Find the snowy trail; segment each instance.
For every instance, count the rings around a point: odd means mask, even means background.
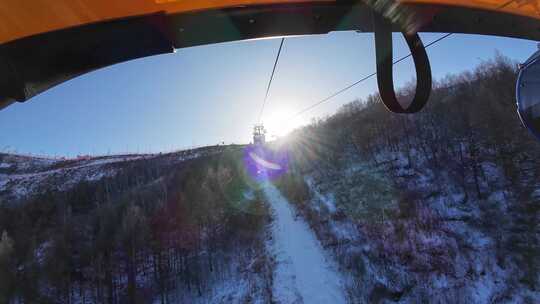
[[[276,257],[277,264],[275,273],[273,291],[275,300],[279,303],[287,304],[292,303],[302,303],[307,304],[330,303],[338,304],[347,302],[342,288],[343,284],[339,275],[333,267],[334,263],[326,258],[323,249],[306,222],[300,218],[296,219],[289,203],[271,183],[265,183],[263,191],[274,212],[275,218],[272,227],[272,233],[273,239],[270,245],[272,250]]]

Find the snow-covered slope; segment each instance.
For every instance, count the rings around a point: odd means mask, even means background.
[[[291,205],[271,183],[264,183],[263,190],[266,198],[274,211],[274,220],[272,226],[272,237],[269,246],[275,257],[276,267],[274,278],[273,297],[277,303],[305,303],[316,304],[333,303],[338,304],[347,303],[343,288],[343,283],[332,258],[327,256],[313,232],[303,219],[295,216]]]
[[[59,303],[83,303],[85,298],[102,300],[113,297],[112,303],[129,301],[129,274],[124,264],[130,261],[123,250],[126,243],[119,242],[132,224],[134,235],[144,234],[144,229],[153,231],[151,235],[145,234],[146,242],[139,247],[134,282],[144,303],[261,303],[292,304],[347,303],[341,276],[337,270],[337,265],[323,248],[306,222],[294,214],[292,206],[271,183],[251,183],[251,188],[235,199],[234,191],[243,188],[236,185],[230,189],[232,169],[237,161],[234,146],[227,157],[223,151],[227,147],[208,147],[200,149],[167,154],[123,155],[100,157],[82,157],[75,159],[49,159],[12,155],[0,155],[0,187],[1,219],[13,212],[30,213],[37,209],[62,211],[36,215],[35,220],[28,222],[0,223],[0,230],[7,228],[10,235],[16,235],[16,231],[36,226],[40,233],[35,242],[37,247],[28,249],[29,260],[24,259],[18,262],[22,270],[27,263],[34,263],[45,278],[38,293]],[[55,281],[48,278],[55,271],[49,268],[50,263],[59,264],[57,256],[63,251],[62,239],[51,238],[58,226],[79,236],[66,242],[71,249],[62,258],[69,260],[73,271],[85,277],[95,277],[103,268],[109,268],[115,280],[88,284],[82,279],[73,295],[58,294],[65,286],[55,287]],[[97,244],[103,245],[105,241],[111,246],[113,263],[81,266],[78,255],[87,242],[97,242],[98,235],[90,231],[100,231],[107,221],[101,214],[111,214],[110,231]],[[93,285],[108,284],[113,286],[108,295],[93,293]],[[18,236],[16,242],[28,242],[29,236]],[[67,213],[74,225],[64,226]],[[254,204],[264,204],[257,211],[250,210]],[[104,259],[99,248],[94,255],[99,259]],[[273,218],[265,216],[267,208],[272,210]],[[229,231],[240,231],[240,235],[228,235]],[[199,220],[203,221],[194,227],[190,222]],[[69,272],[57,276],[69,278]],[[170,266],[160,266],[160,259]],[[167,288],[162,286],[161,280],[166,280]],[[139,223],[136,218],[146,218]]]
[[[34,157],[9,154],[0,154],[0,204],[15,203],[30,196],[52,190],[66,190],[83,181],[90,182],[98,181],[105,177],[112,177],[125,166],[132,162],[151,161],[164,163],[172,165],[184,161],[221,152],[224,148],[217,146],[162,154],[135,154],[93,157],[81,157],[74,159],[61,159]]]
[[[0,288],[0,303],[9,303],[173,303],[270,303],[272,274],[264,247],[264,231],[268,216],[262,202],[256,200],[252,190],[246,195],[241,195],[248,187],[238,164],[241,146],[216,146],[165,154],[123,155],[100,157],[82,157],[75,159],[48,159],[4,154],[0,156],[0,274],[2,287],[9,283],[10,289]],[[26,276],[30,271],[34,277],[23,281],[15,280],[16,275]]]
[[[232,190],[244,189],[232,181],[243,174],[232,175],[236,163],[243,172],[238,154],[222,158],[223,147],[210,147],[168,154],[114,156],[71,160],[54,160],[5,155],[0,160],[0,203],[15,209],[26,206],[15,202],[24,202],[48,189],[57,192],[47,203],[63,210],[43,215],[37,212],[37,224],[49,227],[43,216],[56,221],[53,228],[36,239],[37,248],[29,250],[46,277],[51,271],[46,265],[64,250],[62,238],[48,239],[62,227],[87,240],[76,245],[70,241],[76,250],[66,253],[76,272],[85,278],[93,277],[104,267],[113,267],[114,304],[128,298],[128,255],[120,240],[130,231],[136,235],[151,231],[138,249],[136,284],[139,293],[146,293],[144,303],[268,303],[285,304],[350,303],[537,303],[540,295],[534,284],[539,281],[538,256],[540,210],[537,206],[539,187],[527,189],[531,196],[518,197],[502,184],[502,174],[493,163],[486,161],[481,164],[487,173],[480,187],[486,198],[467,197],[445,168],[432,169],[426,159],[412,152],[408,159],[400,152],[382,151],[374,156],[375,160],[365,158],[351,149],[341,153],[334,164],[316,162],[316,166],[290,173],[298,176],[307,193],[306,197],[290,195],[282,187],[282,181],[257,183],[250,180],[248,190],[237,197]],[[99,237],[102,227],[109,227],[114,233],[112,264],[91,264],[78,268],[78,253],[87,241],[102,245],[109,235]],[[77,214],[63,204],[62,195],[81,183],[106,184],[92,189],[108,189],[107,179],[114,185],[117,197],[108,198],[113,204],[85,202],[79,206],[78,199],[89,195],[82,189],[73,192],[85,194],[71,197]],[[77,282],[80,294],[66,298],[50,285],[41,292],[60,303],[82,303],[84,298],[104,300],[106,296],[94,294],[93,285],[85,279]],[[65,216],[71,216],[76,225],[63,226]],[[132,223],[141,217],[144,230]],[[39,203],[30,204],[28,214],[32,214]],[[208,161],[197,158],[212,155],[220,156]],[[270,210],[271,216],[265,216],[265,208]],[[144,207],[153,211],[144,214]],[[191,162],[196,164],[183,171]]]
[[[509,191],[497,190],[497,186],[482,188],[488,195],[483,199],[465,199],[459,185],[445,175],[446,170],[433,171],[420,157],[415,158],[416,164],[412,168],[400,152],[378,154],[378,165],[352,154],[343,154],[338,166],[320,166],[302,176],[309,193],[309,201],[296,206],[302,217],[308,220],[318,239],[338,260],[343,278],[343,286],[353,298],[353,302],[385,302],[416,303],[420,302],[453,303],[536,303],[540,298],[540,292],[530,283],[540,280],[540,270],[534,260],[540,258],[535,248],[540,244],[540,231],[531,228],[530,221],[540,219],[540,213],[534,213],[536,201],[534,197],[517,197]],[[493,170],[487,178],[494,186],[501,178],[500,173]]]

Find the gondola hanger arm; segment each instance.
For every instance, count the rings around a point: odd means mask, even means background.
[[[393,53],[392,30],[392,23],[383,16],[373,10],[373,22],[375,42],[376,54],[377,80],[379,91],[382,101],[388,110],[394,113],[403,113],[410,114],[419,112],[426,104],[429,98],[432,87],[432,75],[429,60],[426,51],[418,33],[410,33],[402,32],[409,48],[414,62],[416,73],[416,91],[412,101],[409,106],[405,108],[398,102],[394,88],[393,77]]]

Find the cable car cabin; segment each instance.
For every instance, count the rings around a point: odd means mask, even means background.
[[[254,126],[253,137],[253,141],[254,145],[264,145],[265,143],[265,137],[266,131],[263,125],[256,125]]]
[[[375,37],[377,72],[377,80],[382,101],[389,110],[396,113],[414,113],[420,111],[427,101],[431,90],[431,69],[419,32],[457,33],[501,36],[525,39],[540,40],[540,18],[538,2],[531,0],[303,0],[131,0],[68,0],[40,1],[2,0],[0,15],[2,22],[0,33],[0,110],[15,102],[23,102],[63,82],[95,70],[134,59],[163,54],[174,53],[175,49],[233,41],[274,37],[321,34],[337,31],[373,32]],[[407,109],[397,102],[393,85],[392,64],[392,32],[401,32],[408,44],[417,72],[417,93]],[[258,133],[255,137],[258,143],[265,136]]]

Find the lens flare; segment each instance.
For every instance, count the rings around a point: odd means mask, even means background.
[[[283,147],[273,149],[269,147],[261,145],[249,145],[244,150],[244,155],[243,159],[246,170],[252,178],[258,181],[272,180],[278,178],[288,171],[289,167],[289,152]]]
[[[306,123],[301,116],[291,117],[294,112],[287,108],[282,107],[271,112],[263,118],[263,122],[266,128],[269,132],[270,137],[282,137],[286,135],[295,129],[301,126],[306,124]]]

